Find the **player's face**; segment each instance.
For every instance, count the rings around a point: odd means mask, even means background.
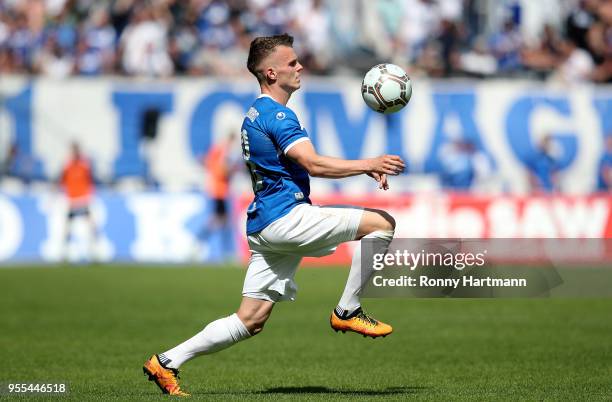
[[[304,67],[298,62],[296,53],[293,48],[285,46],[278,46],[274,54],[274,69],[276,73],[276,78],[278,85],[289,93],[291,93],[300,88],[300,74]]]

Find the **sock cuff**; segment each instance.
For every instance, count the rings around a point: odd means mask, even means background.
[[[228,322],[232,327],[236,331],[232,331],[232,334],[236,333],[239,334],[239,339],[234,340],[238,341],[252,336],[244,324],[241,320],[236,313],[235,313],[225,318],[229,321]]]
[[[354,317],[361,309],[360,303],[356,305],[350,308],[344,308],[343,306],[337,305],[335,309],[334,310],[334,314],[339,318],[344,319],[348,319]]]
[[[164,353],[161,353],[157,355],[158,360],[162,366],[162,367],[167,368],[168,368],[168,364],[169,364],[173,361],[167,357]]]
[[[378,239],[390,242],[392,241],[394,234],[394,230],[376,230],[369,234],[363,237],[363,238]]]

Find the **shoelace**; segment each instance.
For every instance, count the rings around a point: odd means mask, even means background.
[[[173,392],[183,392],[181,389],[179,384],[178,383],[178,379],[180,379],[179,375],[179,371],[176,369],[169,368],[168,370],[170,370],[172,372],[173,376],[171,383]]]
[[[172,372],[175,379],[176,380],[180,379],[179,372],[179,370],[178,369],[168,368],[168,370],[170,370]]]
[[[376,320],[370,317],[362,310],[356,317],[364,321],[368,324],[372,326],[376,326],[378,323]]]

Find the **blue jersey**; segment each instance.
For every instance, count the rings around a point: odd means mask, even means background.
[[[301,126],[294,112],[266,95],[261,95],[253,104],[248,111],[241,128],[241,136],[243,156],[249,171],[255,196],[247,211],[247,235],[259,232],[272,222],[289,213],[294,206],[303,203],[311,203],[309,197],[310,190],[308,173],[304,168],[290,160],[285,153],[294,145],[308,139],[308,134]]]

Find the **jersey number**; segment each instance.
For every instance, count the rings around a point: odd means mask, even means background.
[[[263,177],[258,173],[256,169],[256,165],[250,160],[250,151],[248,137],[246,129],[243,129],[241,133],[241,139],[243,158],[245,160],[251,179],[254,194],[263,188]]]

